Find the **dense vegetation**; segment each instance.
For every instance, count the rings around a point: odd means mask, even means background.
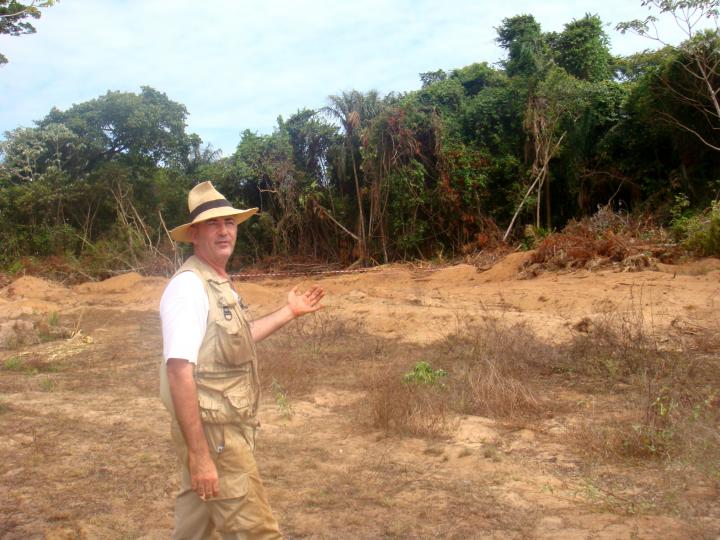
[[[95,274],[127,267],[158,271],[157,261],[174,253],[164,229],[186,221],[186,193],[193,184],[210,179],[235,205],[261,207],[261,215],[240,229],[238,252],[247,263],[269,256],[307,256],[326,261],[370,263],[468,253],[506,240],[519,240],[528,224],[537,232],[562,228],[568,221],[594,214],[600,206],[631,212],[648,212],[683,235],[693,234],[694,250],[704,254],[720,254],[720,104],[720,35],[717,28],[717,1],[643,1],[643,5],[691,23],[684,43],[620,58],[612,56],[602,20],[593,14],[567,23],[561,33],[545,32],[530,14],[504,19],[497,29],[497,41],[508,53],[500,67],[481,62],[451,70],[421,73],[419,90],[382,96],[374,91],[352,91],[330,96],[321,110],[301,110],[286,119],[279,117],[273,133],[265,135],[244,131],[233,155],[222,157],[196,135],[185,132],[187,109],[158,90],[144,86],[138,94],[113,91],[64,111],[53,109],[33,127],[8,131],[0,144],[0,264],[13,269],[23,257],[60,255],[64,261],[82,262],[86,272]],[[634,21],[619,28],[648,34],[648,21]],[[714,29],[698,30],[697,21],[716,23]]]

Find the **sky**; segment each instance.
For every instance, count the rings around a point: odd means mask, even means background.
[[[646,17],[649,13],[639,0],[504,0],[349,0],[206,0],[60,0],[33,23],[38,33],[16,37],[0,35],[0,50],[10,61],[0,69],[0,133],[20,127],[30,127],[55,107],[62,110],[105,94],[109,90],[139,92],[141,86],[150,86],[185,105],[189,113],[186,128],[227,155],[233,152],[245,128],[263,134],[271,133],[280,114],[286,118],[301,109],[326,106],[328,96],[353,89],[363,91],[376,90],[382,94],[419,89],[419,73],[440,69],[451,70],[476,62],[496,63],[504,59],[504,51],[495,44],[496,29],[506,17],[529,13],[541,24],[543,31],[562,31],[564,25],[589,13],[598,14],[606,26],[613,54],[629,54],[657,46],[647,39],[614,31],[617,22]],[[683,36],[669,20],[661,28],[668,42],[679,43]]]

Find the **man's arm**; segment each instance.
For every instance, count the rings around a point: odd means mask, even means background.
[[[200,417],[196,384],[193,377],[194,364],[183,359],[169,358],[167,362],[167,371],[169,385],[176,417],[188,448],[188,467],[190,472],[192,489],[202,498],[208,498],[217,496],[219,492],[219,483],[217,469],[211,458]]]
[[[256,343],[264,339],[292,320],[303,315],[317,311],[323,307],[319,302],[324,297],[324,290],[315,284],[304,293],[300,294],[296,285],[288,294],[288,303],[278,310],[252,322],[251,325],[251,334],[253,339]]]

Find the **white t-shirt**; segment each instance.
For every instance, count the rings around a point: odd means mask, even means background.
[[[179,274],[171,279],[162,296],[160,304],[160,314],[162,326],[163,344],[163,355],[166,362],[170,358],[184,359],[196,364],[200,346],[203,340],[206,330],[209,307],[208,298],[201,280],[193,271],[187,271]]]
[[[163,344],[163,356],[166,362],[170,358],[185,359],[192,363],[197,364],[198,353],[206,332],[209,309],[209,301],[202,281],[193,271],[185,271],[172,278],[163,293],[160,303],[160,314],[162,326]],[[236,300],[240,300],[237,293],[233,290]]]

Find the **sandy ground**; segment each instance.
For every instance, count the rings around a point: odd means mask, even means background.
[[[355,413],[364,397],[361,387],[343,380],[354,368],[341,342],[325,349],[323,343],[292,343],[307,334],[297,328],[283,330],[290,347],[311,347],[334,374],[315,381],[311,394],[289,400],[292,416],[269,391],[265,393],[257,458],[278,518],[288,538],[546,538],[579,539],[652,538],[720,538],[720,507],[717,482],[675,486],[657,502],[646,479],[669,474],[656,464],[607,465],[584,462],[567,444],[571,414],[510,428],[485,417],[459,417],[452,437],[438,440],[389,437],[361,424]],[[18,279],[0,291],[0,337],[7,341],[0,358],[6,367],[0,371],[0,538],[168,538],[173,526],[172,498],[179,484],[169,436],[168,418],[157,397],[157,364],[161,349],[157,307],[166,279],[127,274],[101,282],[67,287],[29,276]],[[463,322],[493,315],[509,323],[523,322],[549,342],[567,339],[575,327],[611,313],[630,313],[650,328],[719,328],[720,261],[713,259],[637,273],[610,269],[595,272],[547,273],[532,279],[518,279],[518,271],[528,254],[515,253],[484,272],[465,264],[431,270],[392,264],[364,273],[330,275],[318,278],[279,278],[238,282],[238,288],[255,316],[279,307],[292,285],[318,282],[328,291],[319,325],[343,322],[363,335],[363,343],[353,342],[347,347],[423,347],[438,343],[463,327]],[[62,339],[27,340],[25,324],[44,320],[51,327],[59,321],[68,330]],[[6,368],[17,358],[34,369],[19,372]],[[584,398],[567,389],[567,401],[586,407]],[[617,480],[609,493],[605,474]],[[269,345],[260,354],[273,354]]]

